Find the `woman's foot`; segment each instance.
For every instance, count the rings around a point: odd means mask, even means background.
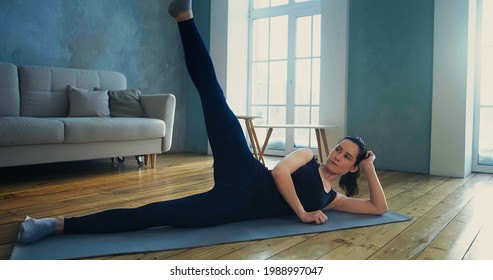
[[[177,22],[184,21],[193,18],[192,9],[192,0],[172,0],[168,7],[168,13],[173,17],[174,17]]]
[[[45,237],[55,234],[57,231],[58,227],[56,218],[50,218],[34,219],[27,216],[24,222],[20,225],[18,237],[18,241],[24,243],[32,243],[37,241]]]

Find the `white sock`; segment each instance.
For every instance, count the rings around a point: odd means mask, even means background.
[[[168,9],[168,13],[175,18],[181,13],[185,11],[190,10],[192,5],[192,0],[174,0],[169,4]]]
[[[27,215],[26,219],[20,226],[18,238],[18,241],[24,243],[32,243],[38,240],[56,233],[56,218],[49,218],[33,219],[28,216]]]

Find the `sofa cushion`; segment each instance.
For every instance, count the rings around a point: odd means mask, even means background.
[[[117,141],[148,139],[164,137],[165,133],[165,125],[164,121],[158,119],[142,118],[112,118],[90,117],[83,117],[79,118],[56,118],[65,124],[65,143],[83,143],[94,142]]]
[[[69,100],[69,117],[103,117],[110,116],[108,91],[106,90],[96,91],[77,88],[70,85],[67,88]]]
[[[20,116],[20,104],[19,87],[17,66],[10,63],[0,62],[0,100],[1,98],[0,107],[0,116]]]
[[[126,77],[121,73],[110,71],[105,71],[65,68],[61,68],[41,66],[19,66],[19,76],[21,103],[21,110],[20,115],[30,117],[66,117],[69,112],[69,104],[67,92],[67,86],[72,85],[79,88],[88,89],[92,89],[95,87],[106,89],[118,90],[126,88]]]
[[[108,91],[110,113],[112,117],[142,117],[146,116],[144,111],[140,102],[140,97],[141,91],[138,89],[129,89],[125,90],[112,90]]]
[[[35,144],[54,144],[63,143],[64,139],[64,124],[58,120],[40,118],[18,117],[0,117],[0,146],[30,145]]]

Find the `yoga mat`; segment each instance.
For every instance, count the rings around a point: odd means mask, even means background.
[[[210,227],[198,228],[187,228],[161,227],[131,232],[108,234],[90,234],[54,235],[32,244],[17,243],[11,255],[12,260],[26,259],[30,260],[39,259],[49,260],[82,258],[109,255],[180,249],[227,243],[280,237],[303,234],[314,233],[369,226],[410,220],[410,217],[393,212],[388,212],[381,216],[352,214],[333,211],[325,211],[330,220],[321,225],[305,224],[300,222],[296,216],[251,220]]]

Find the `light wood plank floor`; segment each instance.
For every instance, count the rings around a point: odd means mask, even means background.
[[[405,259],[493,259],[493,205],[490,201],[493,196],[493,182],[491,174],[474,174],[464,179],[450,178],[379,170],[378,172],[386,193],[390,209],[414,217],[407,222],[331,232],[187,249],[127,255],[106,256],[97,259],[226,259],[230,260],[249,259]],[[83,215],[115,207],[133,207],[160,200],[176,198],[208,190],[212,184],[212,158],[206,155],[186,154],[165,154],[158,156],[157,168],[139,167],[133,158],[127,158],[124,164],[113,164],[108,160],[97,160],[4,168],[0,168],[0,259],[8,259],[13,249],[20,222],[28,215],[34,217]],[[272,167],[280,158],[269,157],[267,165]],[[360,197],[367,196],[366,185],[362,184]]]

